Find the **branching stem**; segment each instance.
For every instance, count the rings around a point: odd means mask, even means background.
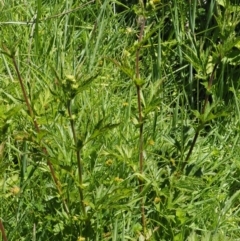
[[[10,55],[12,56],[9,56],[12,60],[14,66],[21,88],[24,98],[29,114],[32,119],[37,133],[41,132],[40,131],[40,129],[36,119],[35,118],[32,107],[31,106],[22,78],[17,64],[16,59],[14,54]],[[62,193],[61,184],[55,173],[53,166],[50,160],[47,160],[47,165],[49,166],[50,172],[58,191],[61,197],[62,197]],[[65,200],[63,199],[62,199],[65,210],[69,215],[69,210]],[[42,147],[43,154],[44,153],[47,157],[48,153],[45,147]]]

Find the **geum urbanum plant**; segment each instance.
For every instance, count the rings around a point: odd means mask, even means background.
[[[4,29],[6,44],[1,76],[9,86],[3,86],[0,123],[5,146],[3,157],[7,157],[10,163],[14,153],[19,164],[26,163],[26,173],[17,177],[24,166],[8,165],[3,168],[6,177],[5,187],[9,186],[10,193],[3,193],[7,189],[2,188],[3,205],[1,209],[6,236],[11,240],[21,239],[86,240],[212,240],[235,240],[239,237],[238,218],[239,135],[238,80],[239,72],[238,25],[237,8],[233,9],[229,1],[195,1],[190,2],[178,1],[165,1],[150,3],[144,8],[139,4],[124,7],[125,12],[117,13],[112,10],[112,1],[97,2],[81,10],[76,2],[38,3],[38,29],[30,43],[27,37],[22,39],[21,46],[17,51],[8,51],[12,37]],[[33,114],[27,112],[18,87],[14,81],[16,74],[13,62],[13,52]],[[45,160],[51,161],[57,180],[52,183]],[[34,120],[38,122],[39,132],[34,128]],[[24,11],[20,3],[14,9]],[[6,101],[11,103],[5,113]],[[27,52],[27,67],[24,57]],[[20,189],[14,186],[20,182]]]

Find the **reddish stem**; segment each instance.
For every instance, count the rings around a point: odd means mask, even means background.
[[[139,162],[140,174],[144,173],[143,172],[144,166],[144,161],[143,150],[144,146],[143,145],[144,140],[143,139],[143,119],[142,115],[141,96],[141,86],[139,85],[137,85],[137,98],[138,104],[139,124],[140,124],[139,131]],[[136,70],[135,68],[136,74],[136,79],[139,80],[140,78],[139,62],[140,54],[140,44],[136,52]],[[144,198],[142,198],[141,201],[141,214],[142,224],[144,232],[145,232],[146,226],[145,212],[144,203]],[[142,40],[142,38],[144,33],[145,21],[145,17],[139,16],[140,22],[139,22],[141,27],[138,39],[139,44]],[[140,193],[142,192],[143,188],[143,182],[140,177],[139,181],[140,187]]]
[[[16,60],[14,55],[11,56],[11,57],[16,71],[21,88],[27,107],[29,114],[30,115],[32,119],[37,133],[41,132],[39,126],[34,116],[34,114],[28,98],[23,82]],[[49,167],[51,175],[54,181],[60,195],[62,196],[61,185],[61,184],[56,175],[52,164],[50,160],[47,160],[47,164]],[[69,213],[69,211],[66,203],[64,199],[63,202],[65,209],[66,212]],[[46,149],[47,148],[42,147],[42,149],[43,153],[47,155],[48,153]]]
[[[2,221],[1,219],[0,221],[0,230],[2,234],[3,241],[8,241],[5,231]]]

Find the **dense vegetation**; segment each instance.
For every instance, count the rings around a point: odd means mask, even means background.
[[[76,241],[85,240],[153,240],[178,241],[239,240],[240,156],[239,140],[240,120],[239,93],[240,63],[240,8],[237,0],[174,0],[126,1],[102,0],[93,1],[57,0],[1,0],[0,5],[0,145],[0,239],[4,241],[11,240],[68,240]]]

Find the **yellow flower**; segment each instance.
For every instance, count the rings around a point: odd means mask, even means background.
[[[134,32],[132,28],[131,27],[127,27],[126,29],[126,33],[129,34],[130,34]]]
[[[78,220],[78,217],[77,216],[73,216],[73,220],[76,221]]]
[[[14,195],[16,195],[20,192],[20,188],[17,186],[13,186],[15,187],[11,188],[10,192]]]
[[[66,75],[66,79],[69,81],[74,82],[76,82],[76,80],[74,76],[72,75]]]
[[[170,162],[171,162],[173,166],[176,166],[176,163],[174,159],[172,158],[170,158]]]
[[[150,0],[150,5],[153,5],[151,6],[156,5],[160,3],[160,0]]]
[[[77,84],[73,84],[71,85],[72,89],[78,89],[79,85]]]
[[[122,182],[124,180],[122,178],[116,177],[114,180],[117,182]]]
[[[77,241],[85,241],[85,238],[80,236],[81,237],[78,237]]]
[[[77,118],[76,115],[73,114],[71,117],[71,120],[75,120]]]
[[[152,9],[156,9],[156,7],[159,3],[160,5],[160,0],[150,0],[149,2],[148,0],[147,7],[147,8]]]
[[[160,197],[155,197],[154,202],[156,204],[160,202],[161,201]]]
[[[149,139],[149,144],[153,146],[155,143],[152,139],[150,141]]]
[[[111,166],[113,164],[113,160],[109,159],[105,162],[106,165]]]

